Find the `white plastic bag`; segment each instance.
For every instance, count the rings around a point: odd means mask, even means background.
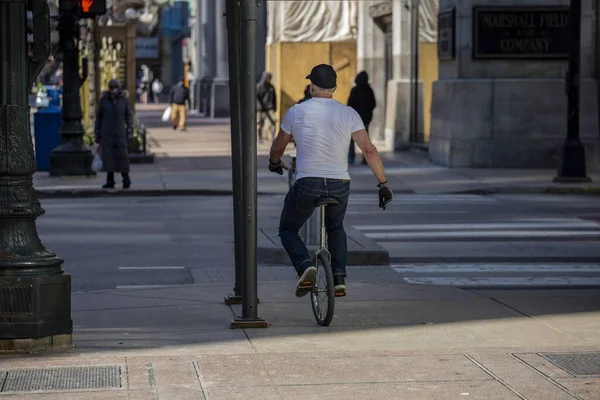
[[[92,164],[92,168],[95,172],[99,172],[101,171],[103,167],[103,163],[100,154],[99,146],[95,146],[94,151],[94,158]]]
[[[172,107],[170,106],[166,108],[161,118],[163,122],[167,122],[170,118],[171,117]]]

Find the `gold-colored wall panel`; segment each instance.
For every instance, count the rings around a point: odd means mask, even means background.
[[[334,98],[343,103],[346,104],[351,89],[354,85],[354,81],[357,71],[356,42],[333,42],[331,45],[331,65],[333,65],[336,70],[338,79],[338,88],[334,94]]]
[[[438,68],[439,64],[437,50],[437,43],[420,43],[419,48],[419,77],[423,84],[423,99],[420,100],[423,102],[424,140],[425,143],[429,143],[431,120],[431,112],[432,92],[433,82],[438,79]]]
[[[277,122],[279,123],[286,111],[304,97],[304,88],[310,83],[305,77],[315,65],[323,63],[330,64],[337,68],[338,80],[338,86],[334,98],[345,104],[353,84],[356,73],[356,42],[313,42],[309,43],[295,42],[278,42],[266,47],[268,55],[266,62],[267,71],[273,75],[273,83],[275,87],[277,96]]]

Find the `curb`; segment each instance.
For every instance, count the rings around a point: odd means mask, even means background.
[[[370,249],[359,250],[357,249],[347,249],[347,266],[389,266],[390,261],[388,252],[384,250]],[[291,265],[291,261],[285,250],[281,247],[261,247],[257,247],[257,262],[261,264],[287,265]],[[308,248],[310,254],[317,250],[317,246],[310,245],[306,247]]]
[[[42,189],[36,191],[39,198],[43,199],[60,198],[92,198],[115,197],[139,197],[146,196],[150,197],[185,196],[233,196],[233,190],[203,189],[137,189],[122,190],[78,189]],[[600,196],[600,187],[540,187],[526,188],[528,187],[514,188],[507,187],[503,188],[472,189],[459,191],[441,192],[433,193],[440,195],[463,195],[467,194],[476,195],[515,194],[538,194],[577,195]],[[285,192],[265,191],[258,191],[257,196],[278,195],[285,195]],[[393,192],[397,195],[408,194],[416,194],[411,190],[397,190]],[[359,194],[376,193],[374,190],[352,190],[352,193]]]
[[[64,198],[93,198],[116,197],[141,197],[146,196],[150,197],[181,196],[230,196],[234,193],[230,190],[188,189],[158,190],[100,190],[92,189],[88,190],[84,189],[80,190],[38,190],[37,192],[39,199]]]
[[[345,226],[348,244],[347,251],[347,266],[388,266],[390,262],[389,252],[377,243],[363,234],[359,231],[350,226]],[[278,237],[278,229],[271,227],[270,229],[260,228],[258,232],[257,261],[262,264],[291,265],[291,261],[286,251],[280,243]],[[312,254],[317,250],[318,245],[307,245],[308,252]]]
[[[201,189],[150,189],[146,190],[142,189],[137,190],[133,189],[123,190],[119,189],[115,190],[85,189],[43,189],[35,191],[40,199],[64,198],[93,198],[116,197],[140,197],[145,196],[149,197],[186,196],[233,196],[233,190]],[[268,191],[258,191],[256,196],[281,195],[287,194],[283,192]],[[353,193],[360,194],[369,193],[376,194],[376,191],[370,190],[354,190]],[[413,191],[404,190],[402,191],[394,191],[395,194],[414,194]]]
[[[483,189],[476,189],[451,192],[445,194],[466,194],[483,195],[506,194],[548,194],[567,195],[572,194],[596,196],[600,195],[600,187],[562,187],[551,186],[547,187],[518,187],[514,188],[508,187],[491,188]]]

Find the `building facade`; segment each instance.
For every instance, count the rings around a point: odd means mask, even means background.
[[[569,53],[570,0],[528,0],[519,2],[470,0],[440,0],[440,14],[448,22],[444,24],[446,41],[444,60],[440,62],[439,78],[434,85],[432,110],[433,118],[431,139],[429,150],[431,159],[438,164],[455,167],[524,168],[557,168],[560,163],[563,144],[567,134],[567,97],[565,92]],[[599,168],[599,144],[598,85],[599,71],[598,10],[596,0],[581,0],[580,135],[586,149],[587,168]]]
[[[286,111],[304,97],[304,91],[309,82],[306,77],[315,65],[325,63],[333,66],[338,76],[338,86],[333,98],[345,104],[353,84],[357,69],[357,56],[356,58],[358,19],[358,0],[346,0],[344,1],[313,1],[291,2],[267,1],[266,70],[272,74],[277,97],[276,121],[281,121]]]
[[[230,115],[228,78],[229,74],[228,67],[228,34],[226,24],[224,0],[195,0],[195,12],[192,20],[191,33],[192,37],[191,41],[193,50],[189,53],[194,79],[193,91],[196,97],[195,108],[205,115],[213,118],[226,117]],[[265,1],[261,1],[258,9],[257,32],[257,69],[260,73],[265,67],[265,61],[264,44],[266,40],[266,6]]]
[[[399,0],[377,1],[359,1],[358,53],[358,69],[365,69],[370,73],[378,102],[384,102],[384,107],[378,107],[370,129],[373,139],[382,142],[385,150],[396,150],[416,145],[429,151],[430,159],[440,165],[455,167],[524,168],[555,168],[559,165],[563,142],[567,133],[567,101],[565,83],[569,53],[569,0],[492,1],[488,0]],[[581,41],[581,82],[580,135],[585,146],[588,168],[599,168],[599,122],[600,36],[597,24],[599,11],[596,0],[582,0]]]

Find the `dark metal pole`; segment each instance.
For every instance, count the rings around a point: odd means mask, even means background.
[[[240,40],[242,49],[241,78],[241,119],[243,163],[242,175],[243,233],[244,242],[243,251],[243,260],[244,270],[242,282],[242,316],[234,319],[231,324],[231,328],[264,328],[268,326],[267,322],[257,316],[257,256],[256,252],[257,242],[257,170],[256,103],[256,36],[257,0],[240,0],[241,8],[241,36]]]
[[[59,35],[59,46],[63,59],[63,100],[62,109],[61,144],[52,151],[50,162],[50,176],[84,176],[96,175],[91,167],[93,156],[91,151],[84,145],[83,138],[85,132],[81,122],[82,114],[79,91],[84,80],[79,75],[79,55],[78,44],[80,33],[77,0],[59,0],[59,21],[58,25]]]
[[[242,299],[241,295],[242,269],[242,250],[244,243],[241,224],[243,216],[242,199],[242,169],[243,161],[242,156],[241,137],[240,76],[240,59],[241,55],[240,38],[240,12],[237,0],[219,0],[226,1],[226,16],[228,37],[229,81],[231,120],[231,142],[232,164],[233,198],[234,232],[235,275],[234,294],[225,298],[225,304],[240,304]]]
[[[419,116],[419,36],[419,23],[420,17],[419,12],[419,0],[412,0],[411,21],[411,87],[411,98],[410,103],[411,107],[410,122],[410,142],[418,142]]]
[[[0,0],[0,265],[0,352],[25,352],[54,348],[71,348],[72,321],[71,316],[71,276],[64,274],[62,266],[63,261],[45,248],[38,236],[35,220],[44,213],[32,184],[32,176],[36,167],[30,129],[30,109],[28,103],[29,88],[45,64],[50,52],[49,10],[45,0]],[[27,36],[27,18],[28,2],[33,16],[33,37],[32,56],[28,59]]]
[[[562,160],[557,177],[554,178],[554,182],[566,183],[575,182],[590,182],[591,180],[587,175],[586,171],[585,150],[579,136],[580,126],[580,77],[581,45],[581,0],[571,0],[570,15],[570,49],[569,68],[566,80],[566,89],[568,100],[568,128],[567,137],[563,145]]]

